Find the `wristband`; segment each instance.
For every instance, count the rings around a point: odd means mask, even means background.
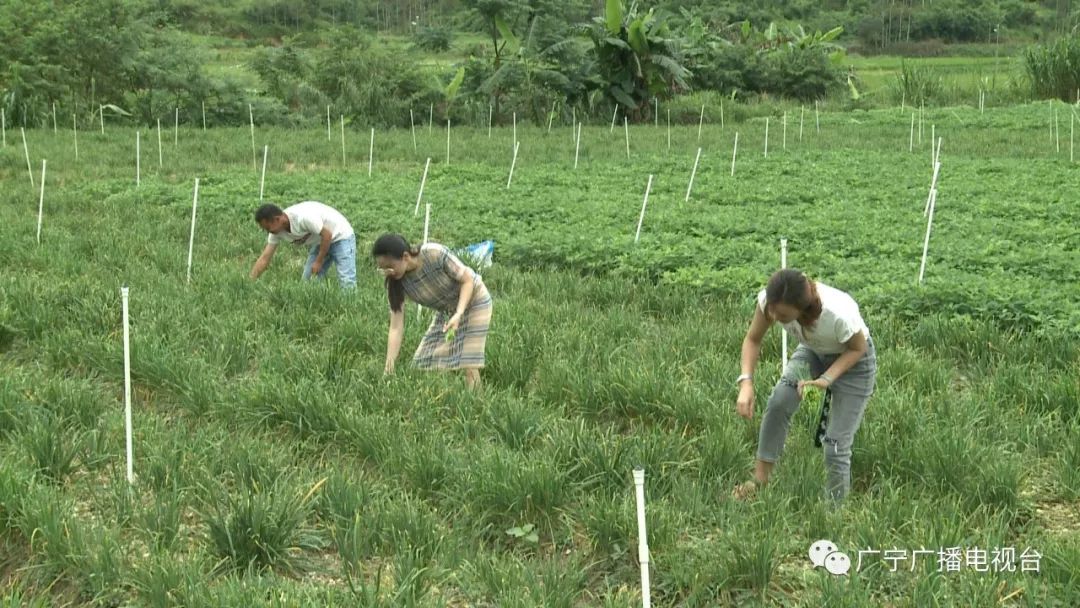
[[[834,381],[831,377],[824,373],[819,376],[820,379],[824,379],[828,384],[830,386],[832,385]]]
[[[736,383],[737,386],[741,385],[742,381],[747,380],[752,380],[752,375],[750,374],[742,374],[737,378]]]

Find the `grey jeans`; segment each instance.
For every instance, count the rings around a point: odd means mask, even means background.
[[[854,437],[860,425],[868,401],[874,390],[876,375],[876,351],[872,341],[868,341],[868,351],[846,372],[837,379],[830,388],[832,400],[823,446],[826,475],[826,496],[837,501],[841,500],[849,493],[851,452]],[[796,374],[799,367],[806,366],[814,379],[825,372],[840,355],[820,355],[800,344],[790,358],[780,379],[769,397],[759,433],[758,460],[775,463],[781,455],[792,417],[800,403],[796,388],[799,380]]]

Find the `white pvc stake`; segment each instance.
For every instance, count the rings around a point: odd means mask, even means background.
[[[199,183],[199,178],[195,178],[192,212],[187,265],[187,283],[191,284],[191,275],[193,260],[193,248],[195,233],[197,207]],[[259,200],[262,200],[261,195]]]
[[[629,143],[628,124],[628,120],[624,115],[624,127],[626,147],[626,151],[627,159],[630,159],[630,148]]]
[[[904,111],[906,103],[906,89],[902,91],[902,92],[901,114]]]
[[[801,142],[803,137],[803,129],[804,123],[805,107],[801,107],[800,111],[800,115],[799,132],[798,141]]]
[[[414,218],[418,215],[420,204],[422,197],[427,176],[431,161],[431,157],[428,157],[425,165],[419,190],[416,205],[414,209]]]
[[[782,124],[782,150],[786,150],[786,139],[787,117],[787,112],[785,111],[783,115]]]
[[[1070,163],[1074,163],[1074,136],[1075,114],[1070,114]]]
[[[252,105],[249,102],[249,113],[250,135],[252,149],[253,161],[253,170],[257,170],[257,157],[254,128],[253,113]]]
[[[575,151],[574,168],[577,169],[578,167],[579,156],[581,137],[581,133],[582,123],[578,123],[577,128],[576,138],[575,145]]]
[[[1053,143],[1054,137],[1054,115],[1053,100],[1048,100],[1050,112],[1049,120],[1050,119],[1049,125],[1050,133],[1049,131],[1050,139],[1051,143]]]
[[[927,229],[925,234],[922,258],[920,267],[918,283],[922,284],[928,253],[928,248],[930,237],[934,212],[936,205],[936,200],[937,190],[931,190]]]
[[[654,96],[654,127],[658,128],[659,113],[658,112],[658,98]]]
[[[667,110],[667,147],[669,154],[671,149],[671,111],[669,107]]]
[[[764,157],[767,158],[768,148],[769,121],[769,117],[766,117],[765,129],[764,146]]]
[[[125,427],[126,467],[127,479],[130,485],[134,482],[133,465],[132,426],[130,355],[129,317],[129,291],[127,286],[121,287],[122,305],[123,339],[124,374]]]
[[[513,114],[513,131],[512,147],[517,145],[518,140],[517,137],[516,114],[516,110]]]
[[[101,130],[102,135],[104,135],[104,131],[103,110],[103,105],[99,105],[99,115]]]
[[[650,174],[648,180],[647,186],[640,215],[635,236],[635,243],[637,243],[639,239],[647,204],[653,178],[653,174]]]
[[[787,269],[787,239],[782,237],[780,241],[781,251],[781,269]],[[788,338],[786,330],[781,332],[782,340],[782,363],[786,365],[788,358]]]
[[[55,100],[52,104],[52,119],[54,131],[55,135],[57,132],[56,108]]]
[[[264,197],[264,189],[266,170],[268,154],[268,145],[264,145],[264,151],[261,174],[260,183],[259,200],[262,201]]]
[[[340,117],[340,132],[342,151],[342,166],[345,167],[346,163],[346,148],[345,137],[344,120],[343,113]]]
[[[201,107],[202,125],[203,131],[206,131],[206,120],[205,105],[205,101],[201,101]]]
[[[331,107],[329,104],[327,107],[327,131],[328,141],[332,141],[331,126]],[[410,108],[410,116],[412,116],[412,111]]]
[[[930,141],[931,145],[932,167],[933,167],[937,160],[936,155],[936,150],[935,146],[936,138],[936,125],[932,123],[931,133],[931,137]]]
[[[550,133],[552,126],[555,113],[556,103],[557,105],[557,100],[553,101],[553,102],[551,111],[549,115],[548,133]]]
[[[704,114],[705,108],[705,104],[703,104],[700,111],[699,120],[699,126],[697,134],[697,139],[700,143],[701,138],[703,123]]]
[[[43,204],[45,184],[46,164],[46,160],[44,158],[42,164],[42,168],[40,188],[39,206],[39,210],[37,222],[37,244],[40,245],[40,241],[43,215]]]
[[[721,127],[722,131],[725,127],[724,108],[723,102],[723,99],[721,97],[720,104],[720,119]]]
[[[371,131],[369,150],[369,157],[368,176],[371,177],[373,170],[373,152],[374,144],[375,130],[372,126]]]
[[[4,109],[0,107],[0,133],[2,133],[2,143],[3,147],[6,147],[6,115]]]
[[[517,142],[514,147],[514,151],[506,188],[509,189],[511,184],[512,179],[518,153],[520,142]]]
[[[410,125],[413,145],[414,149],[414,153],[417,152],[417,145],[415,125],[414,112],[410,107]]]
[[[161,137],[161,132],[160,119],[157,119],[157,139],[159,155],[159,171],[163,166],[163,157]]]
[[[77,127],[77,116],[73,112],[73,131],[74,145],[75,159],[78,160],[78,150]]]
[[[820,118],[819,113],[818,102],[819,101],[815,100],[815,114],[816,132],[820,134]]]
[[[940,163],[940,153],[942,138],[938,136],[937,144],[934,155],[934,163],[936,167]]]
[[[618,110],[618,104],[616,104],[612,119],[611,124],[609,131],[609,133],[613,131],[615,123]]]
[[[931,185],[928,194],[927,200],[924,207],[924,216],[928,215],[931,202],[932,193],[935,192],[940,173],[940,163],[935,163]]]
[[[913,111],[911,118],[911,125],[909,137],[909,153],[913,151],[914,142],[915,120],[915,114]]]
[[[1055,136],[1056,152],[1060,155],[1060,133],[1058,117],[1056,106],[1054,106],[1054,118]]]
[[[736,132],[734,139],[732,159],[731,168],[731,176],[735,175],[734,174],[736,161],[738,138],[738,132]]]
[[[489,103],[489,109],[488,132],[488,137],[490,140],[492,133],[493,111],[493,105]]]
[[[691,175],[689,181],[688,186],[684,200],[684,202],[688,202],[691,192],[694,180],[701,156],[702,148],[698,147]]]
[[[429,135],[431,135],[433,131],[433,102],[429,104]]]
[[[922,144],[923,134],[923,115],[924,107],[921,102],[920,104],[918,116],[918,133],[917,142],[920,146]]]
[[[643,468],[634,468],[633,473],[635,492],[638,527],[638,557],[640,566],[643,608],[651,608],[651,597],[649,567],[649,556],[645,512],[645,502],[644,483],[645,473]]]
[[[572,108],[572,131],[571,129],[572,140],[576,140],[576,132],[578,128],[578,122],[576,119],[576,106]]]
[[[179,110],[177,107],[175,111],[174,126],[174,148],[178,146],[178,116]]]
[[[446,158],[446,164],[448,165],[450,164],[450,160],[451,130],[451,122],[449,118],[447,120],[447,135]]]
[[[431,209],[431,203],[425,203],[425,214],[423,232],[423,240],[422,245],[427,244],[428,240]],[[418,318],[421,314],[422,308],[418,301],[416,310]]]
[[[136,184],[138,188],[141,184],[141,144],[140,133],[138,130],[136,133]]]
[[[23,127],[20,127],[20,130],[24,149],[24,153],[28,169],[28,173],[30,178],[31,184],[32,189],[35,184],[29,155],[28,150],[27,142],[25,136],[25,131]]]

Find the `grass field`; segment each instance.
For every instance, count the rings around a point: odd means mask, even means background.
[[[922,136],[908,152],[911,116],[896,109],[853,113],[806,113],[800,140],[796,114],[769,117],[769,156],[764,155],[765,119],[730,109],[725,126],[674,128],[630,127],[630,159],[621,129],[584,128],[578,169],[569,125],[517,129],[521,149],[509,190],[511,129],[453,128],[448,166],[445,127],[388,133],[377,133],[372,177],[367,176],[368,131],[360,124],[349,129],[343,168],[339,132],[256,130],[256,146],[270,145],[265,196],[282,203],[314,197],[342,209],[356,227],[361,254],[386,229],[419,240],[423,218],[412,214],[425,158],[433,159],[423,198],[432,204],[431,239],[456,247],[493,237],[496,263],[483,274],[496,299],[483,395],[470,394],[459,377],[403,372],[382,377],[388,315],[380,277],[362,256],[356,294],[299,281],[302,253],[283,250],[259,283],[246,278],[265,237],[251,219],[260,188],[248,130],[180,130],[177,148],[167,136],[159,170],[156,137],[144,132],[141,185],[136,187],[133,131],[81,132],[77,161],[68,133],[27,132],[36,181],[48,158],[41,245],[35,239],[39,190],[31,186],[17,133],[0,152],[0,260],[0,597],[9,605],[628,606],[639,602],[632,467],[646,468],[654,605],[931,606],[1073,606],[1080,603],[1080,345],[1080,212],[1070,194],[1080,188],[1080,166],[1069,162],[1069,106],[1058,104],[1060,144],[1049,137],[1049,105],[926,110]],[[756,503],[733,503],[725,497],[749,473],[758,426],[734,416],[734,377],[754,295],[779,263],[779,238],[789,239],[789,263],[858,297],[878,347],[879,382],[855,445],[852,496],[838,514],[822,504],[822,457],[810,440],[817,408],[800,408],[774,482]],[[120,285],[130,285],[136,485],[125,482]],[[916,283],[926,223],[922,212],[931,176],[930,126],[943,138],[941,179],[925,283]],[[853,573],[837,578],[811,566],[806,550],[825,537],[852,556]],[[938,572],[938,549],[988,550],[987,571]],[[779,335],[769,334],[757,381],[758,413],[779,370]],[[854,572],[858,550],[932,550],[914,568],[869,555]],[[194,177],[201,178],[192,284],[184,280]],[[405,357],[428,321],[409,310]],[[995,571],[994,548],[1016,550],[1015,571]],[[649,174],[655,176],[639,244],[633,238]],[[683,201],[697,146],[704,149],[690,201]],[[730,175],[734,131],[740,132],[735,175]]]

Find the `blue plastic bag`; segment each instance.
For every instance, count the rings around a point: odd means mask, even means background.
[[[476,270],[487,268],[492,265],[492,258],[495,242],[491,240],[487,240],[482,242],[466,246],[462,251],[461,257]]]

